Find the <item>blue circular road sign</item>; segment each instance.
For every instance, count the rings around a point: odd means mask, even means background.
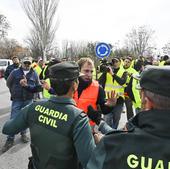
[[[100,43],[96,45],[95,52],[97,57],[101,58],[108,57],[110,55],[111,51],[111,50],[110,46],[106,43]]]

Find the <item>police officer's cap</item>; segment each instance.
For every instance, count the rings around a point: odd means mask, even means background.
[[[50,67],[49,72],[50,70],[50,78],[53,78],[57,80],[65,81],[69,80],[73,80],[77,78],[81,75],[83,75],[79,73],[79,68],[78,64],[74,63],[76,62],[71,62],[67,61],[66,62],[62,62],[54,65]]]
[[[164,66],[160,67],[156,66],[147,66],[145,70],[142,72],[140,80],[140,87],[157,94],[164,96],[170,97],[170,66]]]

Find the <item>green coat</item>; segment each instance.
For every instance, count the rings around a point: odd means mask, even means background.
[[[89,161],[86,169],[132,169],[130,168],[137,169],[170,169],[170,131],[169,133],[170,125],[170,110],[155,110],[153,109],[148,111],[138,113],[138,114],[127,123],[126,128],[127,126],[127,131],[122,131],[118,130],[116,131],[112,131],[102,138],[102,139],[99,143],[96,148],[93,152]]]
[[[34,103],[24,108],[15,119],[9,121],[4,125],[3,129],[3,133],[8,135],[12,134],[16,134],[20,132],[20,131],[29,127],[30,131],[31,139],[31,148],[33,156],[34,163],[37,169],[51,169],[49,168],[58,169],[76,169],[78,165],[79,160],[84,168],[85,167],[92,152],[95,147],[94,141],[88,121],[88,119],[85,114],[81,110],[76,107],[74,101],[69,98],[53,97],[47,101],[42,101]]]

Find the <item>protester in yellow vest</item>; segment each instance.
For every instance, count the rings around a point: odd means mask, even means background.
[[[107,72],[108,62],[105,58],[100,60],[100,64],[97,68],[97,80],[99,80],[101,76],[104,72]]]
[[[164,66],[165,61],[163,60],[159,62],[159,66]]]
[[[118,100],[117,98],[117,103],[113,108],[112,112],[106,115],[105,118],[106,122],[112,127],[115,128],[119,127],[118,126],[122,111],[123,111],[124,97],[124,84],[126,83],[127,75],[127,74],[121,65],[121,59],[117,57],[114,57],[112,60],[112,66],[110,67],[108,72],[104,72],[101,76],[99,80],[99,82],[103,87],[105,90],[105,92],[108,92],[114,89],[117,94]]]
[[[40,80],[42,80],[46,82],[50,87],[51,85],[50,86],[49,73],[49,67],[53,66],[53,65],[62,62],[60,60],[56,58],[57,59],[53,59],[50,61],[49,62],[42,70],[42,71],[40,75]],[[47,98],[46,99],[50,98],[51,94],[47,91],[49,90],[44,89],[43,92],[43,98]]]
[[[134,64],[132,68],[133,68],[139,73],[143,71],[144,67],[144,60],[143,56],[139,56],[141,57],[137,57],[139,58],[137,59],[132,63]]]
[[[37,74],[38,76],[39,77],[44,66],[44,62],[42,58],[39,57],[39,60],[36,62],[35,60],[31,65],[31,66]],[[40,93],[38,92],[39,93],[34,93],[34,101],[36,101],[40,99],[41,97]]]
[[[165,61],[164,66],[169,66],[170,64],[170,59],[169,59]]]
[[[133,78],[133,75],[137,75],[139,73],[136,70],[131,67],[132,59],[131,57],[126,57],[124,61],[124,66],[123,66],[125,70],[128,74],[128,75],[125,88],[125,101],[127,117],[128,120],[132,117],[134,116],[133,109],[133,104],[136,109],[140,109],[141,107],[141,102],[140,97],[139,90],[136,89],[137,81],[137,80]]]
[[[40,75],[40,74],[44,66],[44,63],[42,59],[39,59],[38,62],[34,61],[31,66],[32,66],[32,67],[36,72],[38,75],[39,77]]]
[[[165,56],[162,56],[160,61],[159,66],[164,66],[165,62],[169,59],[169,56],[167,55],[163,55]]]

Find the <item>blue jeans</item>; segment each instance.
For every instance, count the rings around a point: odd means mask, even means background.
[[[117,129],[119,123],[120,117],[121,119],[121,114],[123,110],[123,103],[119,104],[117,104],[115,105],[110,113],[104,116],[104,118],[107,124],[111,127],[115,129]]]
[[[10,119],[14,119],[20,112],[21,114],[20,110],[26,106],[32,103],[34,101],[30,100],[25,100],[27,101],[12,101],[11,110],[11,114]],[[10,135],[6,138],[9,139],[14,139],[15,135]],[[21,134],[25,134],[26,132],[26,130],[22,131],[21,130]]]

